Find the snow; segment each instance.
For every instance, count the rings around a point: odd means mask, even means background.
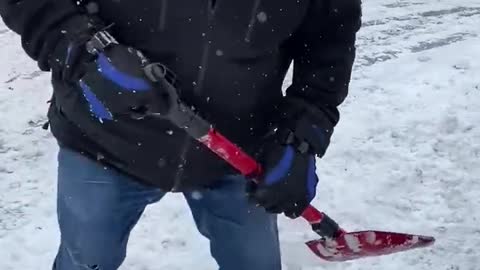
[[[316,237],[301,220],[280,219],[280,232],[285,269],[336,270],[401,270],[405,269],[480,270],[480,221],[480,105],[480,2],[476,0],[369,0],[364,2],[364,25],[358,37],[358,54],[349,96],[341,108],[342,118],[334,134],[331,146],[324,159],[318,161],[318,173],[321,180],[314,204],[326,212],[348,230],[376,229],[434,235],[438,242],[432,247],[381,257],[364,259],[343,263],[327,263],[314,258],[301,243]],[[50,93],[49,76],[40,72],[21,50],[19,38],[0,23],[0,109],[2,123],[0,127],[0,270],[49,269],[56,251],[59,237],[55,213],[56,144],[50,134],[42,129]],[[148,208],[132,235],[127,259],[121,269],[155,270],[164,269],[215,269],[216,265],[210,258],[206,240],[197,232],[184,199],[178,194],[170,194],[160,202]]]

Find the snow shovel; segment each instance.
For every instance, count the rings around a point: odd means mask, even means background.
[[[306,244],[314,254],[327,261],[346,261],[368,257],[385,255],[430,246],[436,241],[430,236],[378,231],[370,231],[348,232],[340,228],[338,224],[324,213],[310,205],[301,215],[311,225],[314,232],[320,235],[320,239],[307,242]],[[213,128],[211,124],[202,118],[189,107],[179,100],[175,90],[171,86],[169,92],[170,106],[168,113],[152,115],[166,119],[185,131],[239,171],[244,176],[253,180],[262,173],[262,167],[251,157]],[[158,78],[158,74],[164,72],[161,67],[151,64],[145,68],[145,72],[151,81],[162,82]],[[164,94],[161,98],[165,98]]]

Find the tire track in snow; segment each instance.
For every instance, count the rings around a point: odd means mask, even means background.
[[[358,52],[358,56],[355,64],[356,68],[372,66],[378,63],[398,58],[400,54],[411,53],[415,53],[444,46],[476,36],[475,29],[477,27],[474,18],[480,17],[480,7],[455,7],[457,8],[435,10],[398,16],[388,17],[372,20],[368,20],[364,22],[357,42]],[[402,3],[398,6],[405,7],[413,3]],[[457,27],[451,27],[451,23],[455,23]],[[398,5],[391,4],[392,9]]]

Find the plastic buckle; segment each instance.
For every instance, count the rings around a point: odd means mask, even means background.
[[[311,146],[308,142],[299,140],[293,131],[289,130],[284,130],[284,131],[280,133],[281,142],[287,145],[292,145],[299,153],[303,154],[307,154],[311,150]]]
[[[111,34],[106,31],[100,31],[96,33],[95,33],[90,41],[87,42],[86,47],[87,51],[92,54],[96,54],[103,51],[109,47],[114,44],[118,44],[114,37],[110,35]]]
[[[310,145],[305,141],[302,141],[302,142],[298,144],[297,149],[301,154],[306,154],[308,153],[310,149]]]

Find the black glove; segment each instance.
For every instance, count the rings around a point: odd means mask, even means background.
[[[51,68],[54,78],[60,80],[83,93],[93,117],[102,120],[111,120],[119,116],[126,116],[139,119],[153,113],[166,114],[172,103],[177,100],[175,85],[175,74],[159,63],[150,63],[142,53],[136,49],[119,44],[105,29],[105,25],[96,17],[79,15],[68,20],[60,27],[61,31],[54,31],[47,40],[39,65],[45,70]]]
[[[301,151],[294,141],[283,140],[277,133],[267,138],[258,157],[258,161],[262,164],[264,170],[264,174],[260,179],[256,179],[258,184],[251,182],[247,185],[247,192],[249,197],[269,212],[274,213],[280,213],[284,212],[287,217],[294,218],[300,216],[316,195],[316,187],[318,182],[318,178],[316,174],[315,154]]]
[[[158,63],[151,63],[139,50],[119,44],[107,31],[102,31],[95,34],[93,38],[87,42],[86,47],[89,53],[96,56],[94,60],[86,63],[83,74],[79,80],[79,85],[90,106],[91,112],[100,119],[112,120],[115,115],[131,116],[138,119],[151,114],[158,114],[165,115],[172,106],[178,99],[176,91],[176,77],[169,69]]]
[[[79,14],[65,20],[57,27],[50,31],[47,35],[45,42],[39,55],[38,65],[42,71],[52,71],[53,75],[55,79],[61,79],[66,82],[72,82],[77,80],[84,73],[84,64],[92,60],[94,57],[85,50],[85,46],[95,33],[105,28],[105,24],[97,17]]]
[[[284,212],[287,217],[294,218],[300,216],[316,195],[316,187],[319,179],[316,174],[315,157],[323,157],[329,144],[334,124],[330,119],[335,119],[335,116],[331,117],[303,100],[286,97],[280,107],[282,112],[276,125],[275,132],[270,133],[259,148],[261,149],[257,154],[257,159],[263,167],[264,175],[257,180],[258,184],[252,182],[247,185],[248,196],[271,213],[280,213]]]

